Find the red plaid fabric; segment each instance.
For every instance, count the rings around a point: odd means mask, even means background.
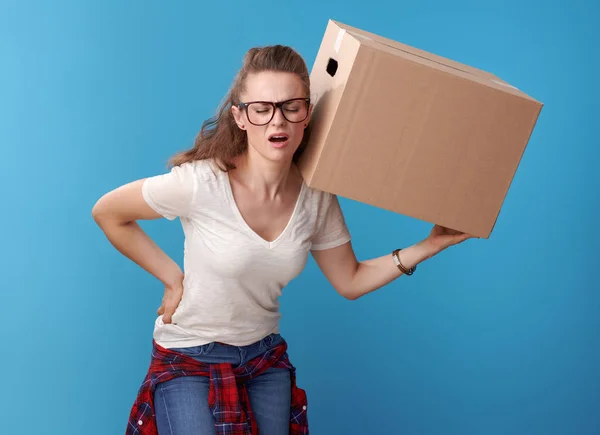
[[[217,435],[259,435],[258,429],[251,409],[245,384],[251,379],[258,376],[270,367],[289,369],[291,373],[292,391],[290,421],[290,435],[308,435],[307,398],[305,391],[296,386],[295,368],[291,365],[287,353],[287,345],[285,341],[244,365],[234,368],[229,364],[205,364],[187,356],[162,347],[153,341],[152,357],[148,372],[142,384],[130,413],[126,435],[158,435],[156,424],[153,399],[156,386],[160,383],[182,376],[210,376],[209,397],[209,406],[215,416],[215,426]]]

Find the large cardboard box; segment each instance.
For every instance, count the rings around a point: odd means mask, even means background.
[[[543,105],[539,102],[492,74],[335,21],[329,22],[310,75],[315,106],[306,148],[298,162],[304,178],[309,186],[357,201],[485,238],[490,236],[515,173]]]

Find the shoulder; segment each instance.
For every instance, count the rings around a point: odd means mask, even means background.
[[[323,191],[309,186],[306,183],[304,187],[306,191],[306,199],[310,206],[318,211],[323,210],[327,210],[332,202],[337,202],[337,197],[335,194]]]
[[[173,184],[181,186],[187,189],[193,190],[194,196],[205,194],[213,195],[224,188],[225,178],[226,174],[213,159],[203,159],[186,162],[172,167],[169,176],[173,178]]]
[[[312,202],[311,213],[314,218],[314,231],[311,238],[311,250],[320,250],[329,249],[343,244],[347,242],[351,239],[340,204],[337,194],[326,192],[312,188],[308,194]]]
[[[215,163],[211,160],[194,160],[173,166],[167,171],[160,174],[148,177],[144,181],[142,189],[144,194],[148,196],[153,195],[157,197],[163,197],[166,201],[170,196],[179,197],[183,200],[191,201],[205,190],[213,191],[215,186],[219,185],[222,179],[219,173],[221,171]]]
[[[338,197],[336,194],[309,187],[306,183],[304,187],[305,188],[304,211],[312,217],[317,228],[322,227],[326,220],[334,219],[335,220],[343,219],[343,214]]]
[[[200,160],[197,160],[186,162],[171,168],[171,172],[182,177],[187,177],[196,179],[200,181],[209,181],[218,179],[222,171],[218,166],[213,159],[204,159]]]

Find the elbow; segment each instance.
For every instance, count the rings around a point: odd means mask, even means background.
[[[379,289],[381,287],[368,287],[370,288],[348,285],[350,286],[336,288],[339,294],[346,299],[353,301],[357,300],[366,295],[374,291]]]
[[[102,228],[105,226],[106,222],[114,220],[114,217],[107,205],[103,197],[96,202],[92,208],[91,213],[92,217],[96,224]]]
[[[342,288],[338,288],[336,289],[339,294],[346,299],[352,301],[356,300],[360,298],[360,294],[357,294],[352,288],[348,287],[344,287]]]
[[[100,223],[99,222],[101,218],[101,207],[99,206],[99,202],[96,202],[93,207],[92,206],[91,213],[92,217],[96,223]]]
[[[91,213],[92,217],[97,224],[100,225],[104,219],[106,214],[102,203],[102,198],[96,202],[92,208]]]
[[[135,222],[134,220],[124,218],[122,214],[118,213],[110,203],[101,198],[100,198],[92,208],[91,213],[92,217],[98,226],[104,231],[109,227],[116,227],[125,226]]]

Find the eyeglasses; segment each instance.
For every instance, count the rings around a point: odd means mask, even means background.
[[[276,108],[279,108],[284,118],[289,122],[294,123],[298,123],[302,122],[308,118],[308,111],[310,103],[310,98],[295,98],[277,103],[264,101],[242,102],[236,105],[241,110],[245,109],[250,123],[257,126],[262,126],[270,123],[274,116]]]

